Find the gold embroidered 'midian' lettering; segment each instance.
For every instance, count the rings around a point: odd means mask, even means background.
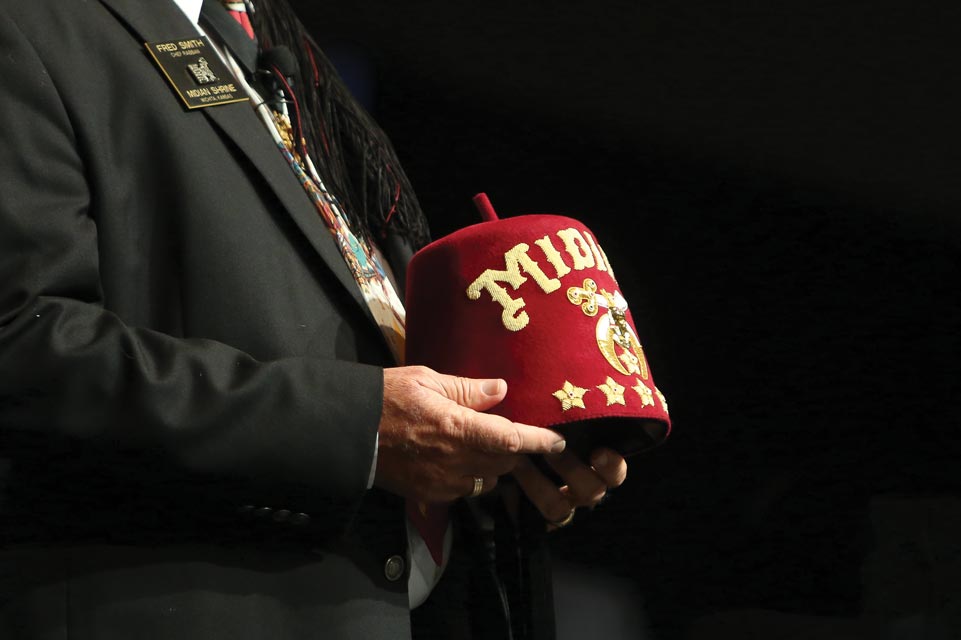
[[[572,269],[578,271],[591,268],[612,272],[606,257],[589,234],[585,235],[572,227],[555,233],[565,249],[563,254],[558,249],[548,234],[534,242],[556,274],[550,277],[529,254],[531,246],[520,242],[504,254],[505,269],[487,269],[468,286],[467,295],[470,300],[479,300],[482,291],[487,291],[493,301],[502,306],[502,324],[511,331],[519,331],[530,323],[529,315],[523,310],[525,303],[522,297],[512,298],[505,284],[515,291],[528,280],[527,273],[544,293],[551,294],[561,288],[560,278],[570,273]],[[570,258],[570,265],[564,258],[565,253]]]

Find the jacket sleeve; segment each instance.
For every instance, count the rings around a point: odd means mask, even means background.
[[[0,12],[0,73],[4,79],[0,95],[0,437],[63,439],[96,449],[150,451],[191,474],[238,477],[269,484],[295,483],[315,489],[318,495],[342,501],[357,502],[366,491],[382,403],[383,369],[350,362],[296,357],[264,363],[228,345],[208,340],[179,338],[127,324],[104,307],[99,273],[98,232],[82,157],[71,126],[71,118],[41,60],[14,20]]]

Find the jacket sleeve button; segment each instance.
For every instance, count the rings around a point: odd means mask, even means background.
[[[272,507],[268,507],[264,506],[266,507],[261,507],[254,510],[254,515],[259,518],[265,518],[270,515],[273,511]]]
[[[281,509],[273,512],[273,520],[279,523],[283,523],[288,521],[292,514],[290,510],[285,509]]]
[[[399,555],[392,555],[385,561],[384,568],[384,574],[387,580],[391,582],[395,582],[403,576],[405,568],[405,560]]]

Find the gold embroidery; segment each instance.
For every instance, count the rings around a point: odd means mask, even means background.
[[[520,311],[525,305],[523,298],[511,298],[506,288],[497,283],[506,283],[516,290],[528,280],[521,271],[530,275],[544,292],[550,294],[561,287],[559,279],[548,277],[540,268],[539,264],[528,256],[529,245],[521,242],[504,254],[505,266],[504,270],[487,269],[468,286],[467,295],[470,300],[479,300],[481,290],[486,289],[493,300],[502,306],[502,321],[505,327],[512,331],[519,331],[529,324],[529,317],[526,312]]]
[[[595,259],[583,235],[577,230],[573,228],[569,228],[557,232],[557,236],[564,242],[566,251],[571,257],[573,261],[573,267],[576,271],[595,267]]]
[[[568,274],[571,270],[565,263],[562,256],[553,245],[548,234],[534,242],[544,253],[549,263],[555,268],[558,279]]]
[[[631,388],[638,394],[642,403],[642,407],[647,406],[654,406],[653,394],[650,388],[639,379],[635,379],[637,384]]]
[[[626,405],[624,395],[625,387],[619,384],[609,376],[608,376],[605,383],[596,387],[606,395],[607,406],[614,404]]]
[[[555,391],[552,395],[560,401],[563,412],[575,407],[585,409],[586,407],[583,400],[583,396],[588,392],[588,389],[578,387],[566,380],[562,389]]]
[[[596,242],[590,233],[585,231],[583,235],[587,242],[595,258],[596,268],[600,271],[608,271],[607,265],[602,255]]]
[[[592,317],[596,315],[598,311],[598,305],[596,297],[597,285],[592,279],[585,279],[583,282],[583,288],[571,287],[567,290],[567,296],[569,301],[573,304],[580,304],[581,308],[585,315]]]
[[[528,254],[532,247],[526,243],[519,243],[504,253],[504,269],[487,269],[472,281],[466,290],[469,300],[479,300],[483,289],[491,295],[491,300],[502,307],[502,322],[509,331],[521,331],[531,322],[527,312],[522,310],[525,306],[523,298],[512,298],[508,288],[516,291],[531,278],[544,293],[551,294],[561,289],[560,278],[574,270],[581,270],[594,268],[614,274],[603,251],[589,232],[582,232],[574,228],[558,230],[555,235],[564,243],[564,251],[571,260],[570,266],[562,254],[554,245],[550,234],[533,241],[556,272],[553,277],[544,271],[539,263]],[[587,296],[596,293],[596,285],[591,280],[584,280],[591,283],[594,288],[588,292],[574,287],[568,290],[568,296],[572,303],[581,304],[586,314],[591,316],[596,315],[598,306],[603,304],[596,295]]]
[[[561,284],[557,278],[551,278],[546,275],[540,267],[538,263],[530,258],[527,252],[530,247],[526,244],[522,243],[517,245],[505,253],[505,265],[509,271],[514,270],[522,270],[530,275],[545,293],[551,293],[560,288]]]
[[[664,411],[669,414],[668,405],[665,397],[660,390],[655,387],[655,393],[658,397],[662,404]]]
[[[505,272],[499,272],[491,270],[487,270],[468,286],[467,295],[469,299],[476,300],[480,298],[481,290],[486,289],[493,300],[502,306],[502,322],[506,328],[512,331],[518,331],[526,327],[529,322],[529,315],[522,310],[525,305],[523,298],[514,299],[509,296],[505,288],[498,285],[497,275],[507,273],[508,279],[501,281],[506,281],[516,289],[527,280],[517,271],[512,274]]]
[[[629,351],[625,351],[618,356],[618,359],[623,363],[629,374],[633,374],[640,373],[639,359]]]

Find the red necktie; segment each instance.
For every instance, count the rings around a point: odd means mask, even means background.
[[[255,39],[253,28],[248,16],[246,10],[234,9],[228,7],[228,11],[234,18],[240,24],[251,39]],[[231,3],[231,5],[241,4],[239,3]]]

